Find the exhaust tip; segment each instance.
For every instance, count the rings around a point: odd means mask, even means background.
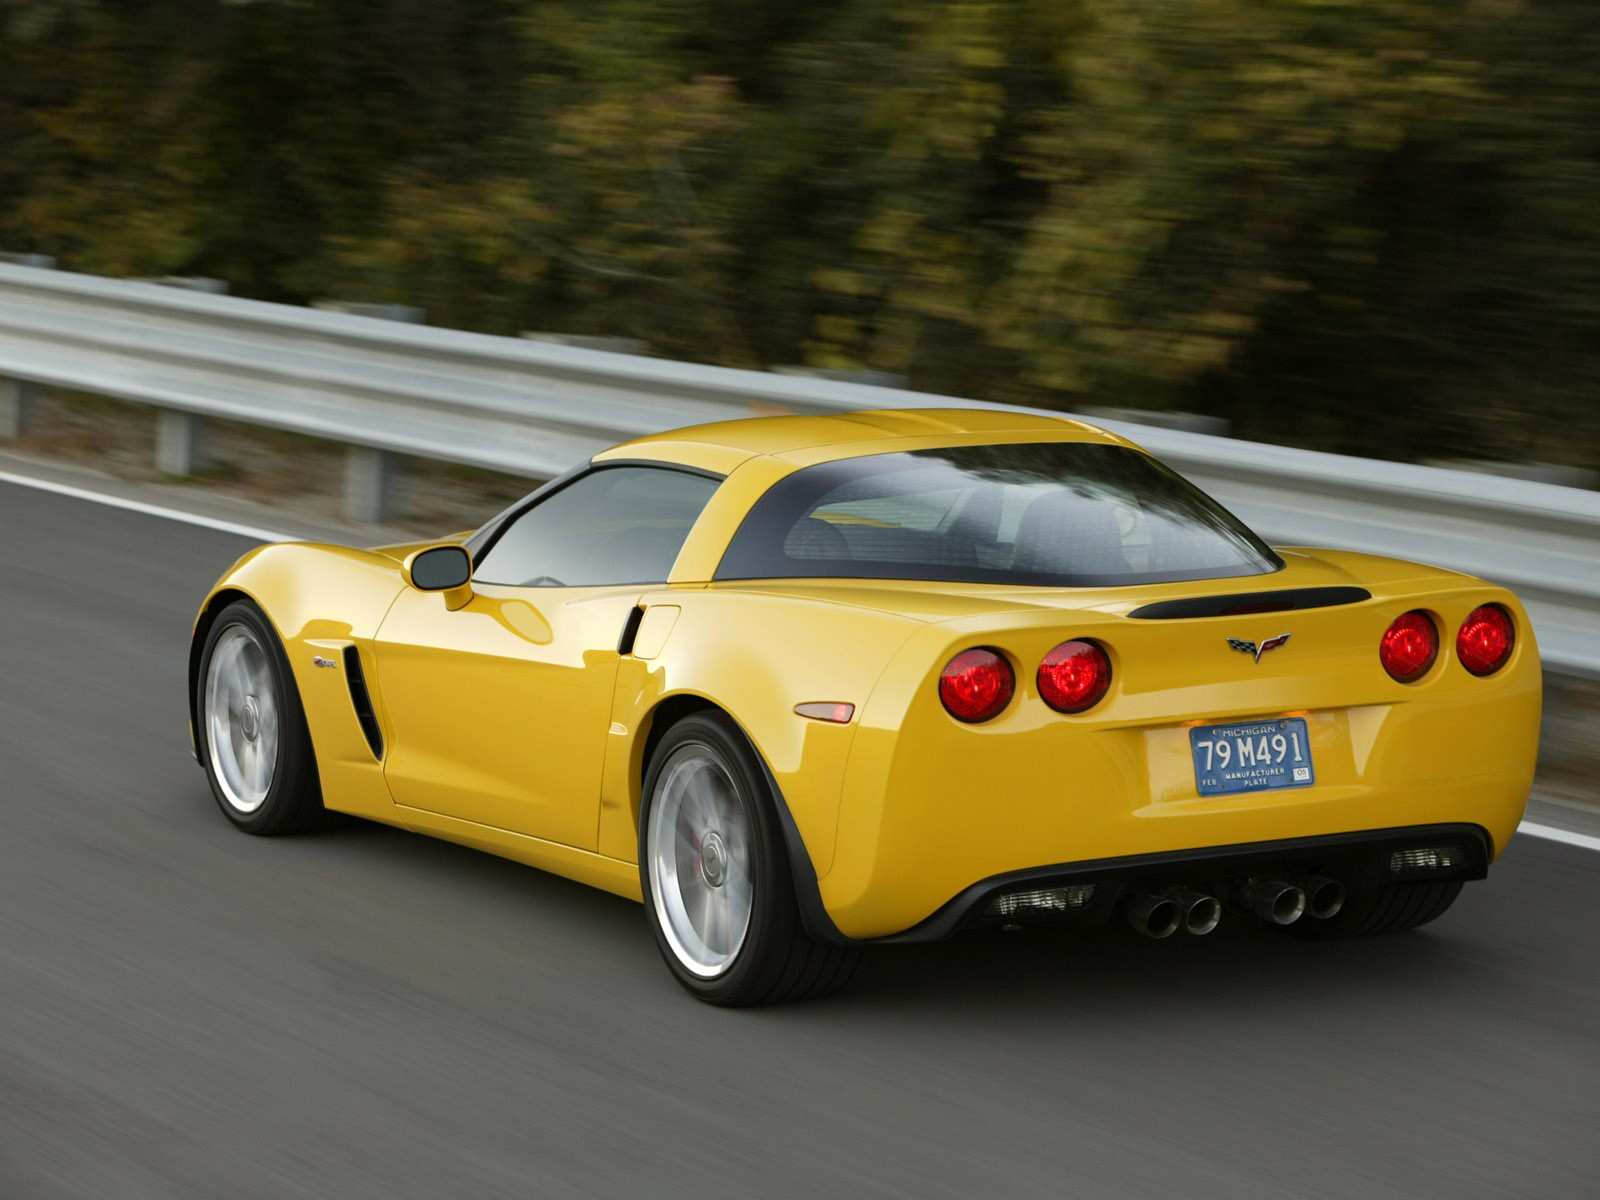
[[[1346,900],[1346,888],[1340,881],[1322,876],[1312,876],[1298,881],[1306,896],[1306,913],[1315,919],[1326,920],[1336,916],[1342,911]]]
[[[1251,890],[1251,907],[1258,917],[1268,922],[1282,926],[1290,925],[1299,920],[1306,910],[1307,902],[1306,892],[1298,886],[1281,881],[1267,881],[1255,885]]]
[[[1223,907],[1221,901],[1215,896],[1180,887],[1171,890],[1166,894],[1180,907],[1183,927],[1188,934],[1195,936],[1204,936],[1216,929],[1221,920]]]
[[[1184,926],[1189,935],[1202,936],[1209,934],[1217,928],[1222,916],[1222,904],[1215,896],[1199,895],[1189,904],[1184,914]]]
[[[1145,894],[1134,897],[1127,908],[1126,917],[1131,927],[1144,936],[1159,940],[1169,937],[1178,930],[1183,921],[1183,914],[1178,903],[1169,897]]]

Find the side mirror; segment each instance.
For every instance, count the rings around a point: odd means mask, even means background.
[[[422,591],[445,593],[446,607],[453,610],[463,607],[471,598],[472,561],[466,550],[458,545],[450,544],[430,547],[414,552],[405,559],[402,569],[405,580],[412,587]]]

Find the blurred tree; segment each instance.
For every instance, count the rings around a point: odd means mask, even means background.
[[[378,184],[399,163],[446,179],[483,168],[517,77],[517,57],[503,52],[513,5],[484,2],[466,8],[417,0],[331,4],[293,2],[223,3],[216,0],[6,0],[12,9],[0,55],[18,69],[0,73],[0,113],[10,113],[28,155],[0,213],[0,231],[69,260],[81,269],[128,274],[200,273],[226,277],[241,292],[278,299],[315,294],[335,278],[329,271],[332,236],[382,219]]]
[[[1531,456],[1593,465],[1600,460],[1600,88],[1594,80],[1600,13],[1589,0],[874,0],[258,0],[0,0],[0,245],[51,252],[81,270],[224,275],[240,293],[292,300],[332,294],[422,304],[436,322],[508,333],[532,327],[643,338],[665,354],[743,365],[794,362],[895,371],[922,389],[1057,406],[1085,403],[1194,407],[1231,417],[1244,435],[1396,457]]]

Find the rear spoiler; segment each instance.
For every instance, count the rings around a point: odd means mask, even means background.
[[[1243,615],[1335,606],[1361,602],[1371,598],[1371,593],[1363,588],[1352,586],[1324,586],[1187,598],[1156,602],[1139,607],[1127,614],[1132,619],[1172,619]]]

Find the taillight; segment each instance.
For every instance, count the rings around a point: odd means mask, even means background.
[[[1009,702],[1015,690],[1014,674],[1010,665],[1003,656],[989,649],[975,648],[958,653],[944,668],[938,682],[939,695],[944,706],[953,717],[967,723],[983,722],[999,714]]]
[[[1510,657],[1515,641],[1515,628],[1510,614],[1498,604],[1487,604],[1474,609],[1462,624],[1456,640],[1457,654],[1464,667],[1473,675],[1486,676],[1500,669]]]
[[[1431,617],[1419,610],[1412,610],[1396,618],[1383,635],[1380,644],[1380,659],[1387,672],[1396,680],[1405,683],[1416,681],[1428,672],[1437,657],[1439,642],[1438,631]]]
[[[1111,663],[1104,650],[1095,643],[1074,639],[1056,646],[1045,656],[1038,669],[1036,677],[1041,696],[1051,708],[1064,713],[1079,713],[1095,705],[1107,692],[1111,678]]]

